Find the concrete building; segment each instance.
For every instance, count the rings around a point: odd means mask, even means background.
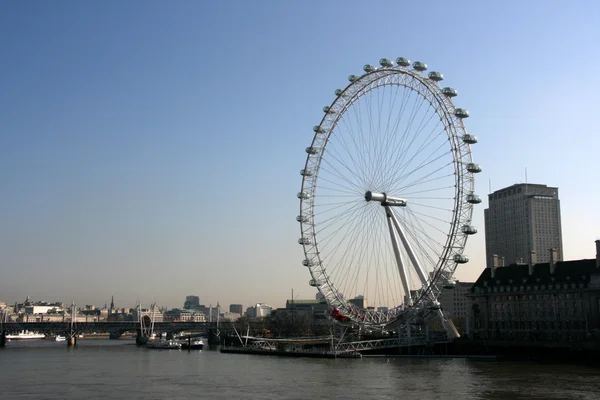
[[[487,266],[492,265],[494,255],[498,255],[499,265],[506,265],[528,261],[529,252],[534,250],[537,254],[537,261],[541,263],[549,263],[549,249],[557,249],[559,262],[563,260],[560,205],[558,194],[558,188],[537,184],[516,184],[488,195],[489,203],[489,208],[485,210],[485,224],[486,256]]]
[[[221,319],[222,321],[233,322],[238,320],[241,316],[241,314],[239,313],[227,312],[222,314],[221,315]]]
[[[347,301],[350,303],[358,307],[360,309],[367,309],[368,305],[367,303],[367,299],[363,296],[361,295],[359,295],[354,298]]]
[[[206,316],[202,313],[195,310],[171,310],[165,313],[165,319],[167,319],[176,322],[206,322]]]
[[[254,306],[248,307],[246,313],[249,318],[262,318],[270,316],[272,309],[272,307],[266,304],[260,303],[258,303]]]
[[[286,305],[285,310],[295,317],[298,316],[306,316],[314,324],[327,323],[328,319],[329,305],[323,300],[301,300],[297,299],[295,300],[286,300]]]
[[[474,282],[456,282],[456,286],[452,289],[444,289],[438,298],[445,316],[451,319],[461,334],[466,333],[467,327],[467,320],[471,310],[471,300],[468,296],[471,292]]]
[[[472,300],[471,315],[471,332],[475,338],[508,341],[525,341],[574,343],[583,341],[595,332],[600,332],[600,240],[596,240],[596,258],[570,261],[558,261],[557,252],[553,252],[551,262],[537,264],[534,256],[528,263],[486,268],[474,284],[469,296]]]
[[[257,304],[256,307],[256,316],[259,317],[267,317],[271,314],[272,308],[272,307],[266,304]]]
[[[190,296],[186,296],[186,297],[183,308],[185,309],[196,310],[200,308],[200,303],[199,298],[198,296],[188,295]]]
[[[53,313],[65,311],[63,309],[63,308],[58,305],[33,305],[29,306],[25,306],[25,314],[45,314],[51,312],[55,312]]]
[[[229,308],[229,312],[232,313],[236,313],[241,315],[243,312],[243,305],[241,304],[231,304]]]

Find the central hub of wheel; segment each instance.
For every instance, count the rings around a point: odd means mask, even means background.
[[[367,191],[365,194],[365,200],[369,202],[370,201],[375,201],[380,202],[382,206],[392,206],[403,207],[407,205],[407,201],[404,199],[389,196],[385,193],[376,193],[378,192]]]

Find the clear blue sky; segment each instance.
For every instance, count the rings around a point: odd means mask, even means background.
[[[600,5],[597,1],[414,2],[380,1],[278,2],[274,1],[172,2],[57,2],[23,1],[0,4],[0,279],[0,301],[12,302],[25,299],[103,304],[113,295],[118,306],[155,302],[171,307],[182,306],[185,294],[199,295],[203,304],[265,302],[281,307],[292,290],[301,298],[314,298],[315,291],[307,283],[297,221],[300,174],[313,131],[322,116],[321,108],[333,100],[333,90],[346,85],[348,74],[361,73],[363,64],[403,56],[422,61],[445,74],[445,83],[460,90],[455,103],[471,112],[466,128],[480,138],[473,156],[484,168],[477,181],[478,193],[487,194],[490,180],[493,190],[525,180],[526,166],[529,181],[560,187],[565,259],[593,258],[595,240],[600,234],[600,173],[598,124]],[[475,279],[485,265],[484,233],[479,234],[466,245],[472,262],[459,268],[457,275],[464,280]],[[483,203],[474,215],[474,223],[483,232]]]

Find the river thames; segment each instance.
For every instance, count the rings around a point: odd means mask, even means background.
[[[10,342],[0,353],[0,399],[87,399],[300,399],[585,399],[600,399],[600,369],[574,365],[543,364],[526,362],[473,361],[458,359],[399,359],[373,358],[353,359],[314,359],[228,354],[222,354],[215,349],[188,352],[180,350],[152,350],[137,347],[129,340],[80,340],[76,348],[68,348],[64,342],[38,340],[29,342]]]

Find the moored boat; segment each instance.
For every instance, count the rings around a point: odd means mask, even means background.
[[[202,350],[204,346],[204,342],[202,340],[198,339],[199,340],[193,340],[189,341],[185,340],[180,341],[181,347],[183,349],[200,350]]]
[[[44,339],[45,337],[46,336],[42,333],[26,331],[22,331],[16,334],[8,334],[6,335],[6,339],[13,340],[17,340],[38,339]]]
[[[57,336],[53,339],[56,341],[66,341],[66,337],[61,335],[55,335]]]
[[[167,340],[156,339],[152,340],[148,340],[146,347],[150,349],[181,349],[181,344],[173,340]]]

